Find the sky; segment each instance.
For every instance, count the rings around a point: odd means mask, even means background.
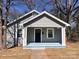
[[[40,12],[44,11],[43,9],[44,7],[45,11],[49,12],[52,10],[53,12],[54,8],[54,5],[56,5],[52,3],[54,2],[49,2],[52,0],[35,0],[35,5],[34,9]],[[29,12],[29,10],[27,6],[22,2],[17,2],[17,0],[16,0],[12,3],[15,4],[11,6],[9,10],[10,14],[12,11],[15,11],[19,13],[22,13]],[[6,0],[2,0],[3,2],[3,11],[5,11],[5,8],[4,7],[6,3]],[[67,0],[62,0],[61,4],[62,3],[65,7],[66,3],[65,5],[66,1]],[[78,1],[75,7],[78,6],[79,6],[79,0]],[[5,16],[5,14],[4,16],[5,12],[3,12],[4,18]],[[74,23],[70,24],[73,26]],[[71,1],[75,1],[77,0],[73,0]],[[43,1],[43,2],[42,3],[42,1]],[[11,10],[11,11],[10,12],[10,10]],[[74,26],[75,26],[75,25],[74,24]]]
[[[44,0],[44,2],[41,1],[43,0],[34,0],[36,1],[35,4],[35,8],[33,9],[39,10],[37,11],[42,12],[42,9],[44,7],[47,12],[48,10],[48,12],[53,9],[54,9],[53,6],[53,2],[49,2],[52,0]],[[17,10],[21,12],[24,11],[22,12],[27,11],[28,13],[29,10],[25,4],[19,4],[21,5],[16,6],[18,5],[14,6],[16,9]],[[62,0],[63,5],[65,5],[65,1],[67,0]],[[79,4],[79,0],[78,1],[76,5],[77,7]],[[73,0],[71,1],[75,1],[77,0]],[[14,3],[17,4],[17,2]],[[49,4],[46,4],[47,3]],[[43,7],[42,7],[42,6],[43,6]]]
[[[51,11],[49,10],[53,9],[53,2],[50,2],[51,0],[34,0],[36,1],[35,4],[35,8],[33,9],[39,10],[37,11],[42,12],[42,8],[40,7],[44,6],[47,11]],[[29,10],[25,4],[20,2],[16,2],[18,1],[16,0],[13,2],[15,5],[11,7],[11,9],[14,8],[20,12],[29,11]],[[64,4],[66,0],[62,0],[63,5]],[[5,5],[6,0],[2,0],[4,3]],[[79,5],[79,0],[77,4],[76,6]],[[71,1],[75,1],[77,0],[73,0]],[[43,1],[45,2],[43,3],[42,1]],[[47,3],[49,4],[46,4]]]
[[[51,11],[49,10],[53,9],[52,4],[53,3],[45,4],[46,3],[50,1],[51,0],[45,0],[44,4],[43,2],[42,4],[41,0],[36,0],[35,4],[35,8],[33,9],[39,10],[37,11],[42,12],[42,8],[44,7],[41,6],[44,6],[47,11]],[[16,4],[16,6],[11,7],[14,8],[15,7],[15,9],[21,12],[27,11],[28,12],[29,11],[28,7],[24,4],[23,3],[19,3],[20,5],[18,5],[17,6],[18,2],[14,2],[14,4]]]
[[[54,6],[53,2],[49,2],[52,0],[35,0],[35,5],[34,9],[40,12],[44,11],[43,10],[43,6],[47,12],[49,12],[54,9],[53,4]],[[24,11],[29,12],[29,10],[27,6],[22,2],[17,2],[17,0],[15,0],[13,3],[14,5],[10,7],[10,11],[11,10],[10,12],[16,10],[14,11],[22,13],[26,12]],[[65,1],[67,0],[62,0],[63,5],[65,6],[66,1],[65,3]],[[4,4],[3,6],[5,6],[6,0],[2,0]],[[79,0],[78,1],[76,5],[77,7],[79,4]],[[75,1],[77,0],[73,0],[71,1]],[[3,9],[5,9],[4,7]],[[45,2],[42,2],[43,1]],[[3,11],[3,13],[4,13],[4,12]]]

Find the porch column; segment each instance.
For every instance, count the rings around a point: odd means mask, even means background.
[[[13,28],[14,28],[14,46],[18,46],[18,41],[17,43],[18,37],[17,38],[18,31],[17,24],[15,24]]]
[[[22,33],[23,41],[23,47],[26,47],[27,45],[27,27],[26,27],[22,29]]]
[[[65,35],[66,34],[65,31],[65,27],[63,27],[62,29],[61,27],[62,33],[62,45],[65,46],[66,46],[66,42]]]

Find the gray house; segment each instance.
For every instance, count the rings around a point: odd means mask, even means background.
[[[7,24],[9,30],[7,30],[7,34],[10,34],[10,35],[7,36],[7,40],[10,39],[16,39],[16,43],[17,41],[21,43],[23,48],[53,48],[57,47],[55,48],[62,47],[66,47],[65,33],[65,29],[67,26],[71,26],[69,24],[63,21],[56,17],[45,11],[41,13],[40,13],[35,10],[34,10],[30,12],[11,22]],[[14,38],[11,37],[12,35],[10,33],[11,30],[15,35],[13,35]],[[13,29],[12,31],[12,25],[14,29],[15,27],[15,32]]]

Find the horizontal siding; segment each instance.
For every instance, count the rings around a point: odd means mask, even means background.
[[[62,27],[62,26],[53,21],[46,17],[44,17],[35,22],[27,26],[28,27]]]
[[[42,28],[42,42],[49,42],[47,43],[53,42],[57,42],[61,43],[61,29],[60,28],[56,29],[58,28],[54,28],[54,39],[48,39],[47,36],[46,31],[47,33],[47,28]],[[28,43],[33,42],[34,42],[34,28],[32,27],[30,27],[26,30],[28,30],[27,35],[28,33],[27,38]]]
[[[50,39],[47,38],[47,28],[42,28],[42,33],[43,31],[42,38],[42,42],[61,42],[61,29],[53,28],[54,30],[54,38]]]

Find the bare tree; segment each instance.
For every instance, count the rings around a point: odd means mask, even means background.
[[[3,19],[2,12],[2,6],[1,2],[3,1],[0,0],[0,49],[2,49],[2,17]]]
[[[29,11],[25,11],[25,13],[34,9],[35,5],[35,0],[20,0],[27,6],[28,10]]]
[[[64,22],[65,20],[68,24],[71,20],[76,21],[77,21],[77,20],[76,16],[79,14],[76,12],[79,12],[79,5],[77,5],[77,4],[79,0],[72,0],[74,1],[70,0],[64,0],[64,1],[65,3],[62,2],[63,0],[55,0],[55,2],[57,9],[64,15],[63,19],[64,17]],[[67,33],[70,39],[72,39],[74,37],[74,39],[75,39],[74,35],[72,34],[75,30],[76,31],[75,29],[68,28],[68,32]],[[75,25],[75,24],[74,23],[74,25]],[[76,27],[75,26],[75,28],[76,28]],[[76,33],[77,32],[75,32],[75,33]]]
[[[0,0],[0,13],[1,11],[0,17],[1,15],[0,22],[0,42],[1,44],[0,45],[4,47],[5,49],[6,47],[6,43],[7,35],[6,37],[7,33],[7,23],[9,19],[8,20],[9,13],[10,9],[9,11],[10,7],[11,7],[15,4],[12,2],[17,0]],[[4,18],[4,23],[3,21]]]
[[[79,10],[79,6],[76,6],[76,5],[78,1],[79,0],[75,0],[74,2],[71,0],[65,0],[65,3],[62,3],[62,0],[55,0],[56,7],[57,7],[59,11],[63,13],[65,15],[65,19],[64,19],[68,24],[69,22],[69,20],[71,16],[74,17],[75,17],[75,15]],[[74,12],[74,13],[73,14],[73,12]]]

